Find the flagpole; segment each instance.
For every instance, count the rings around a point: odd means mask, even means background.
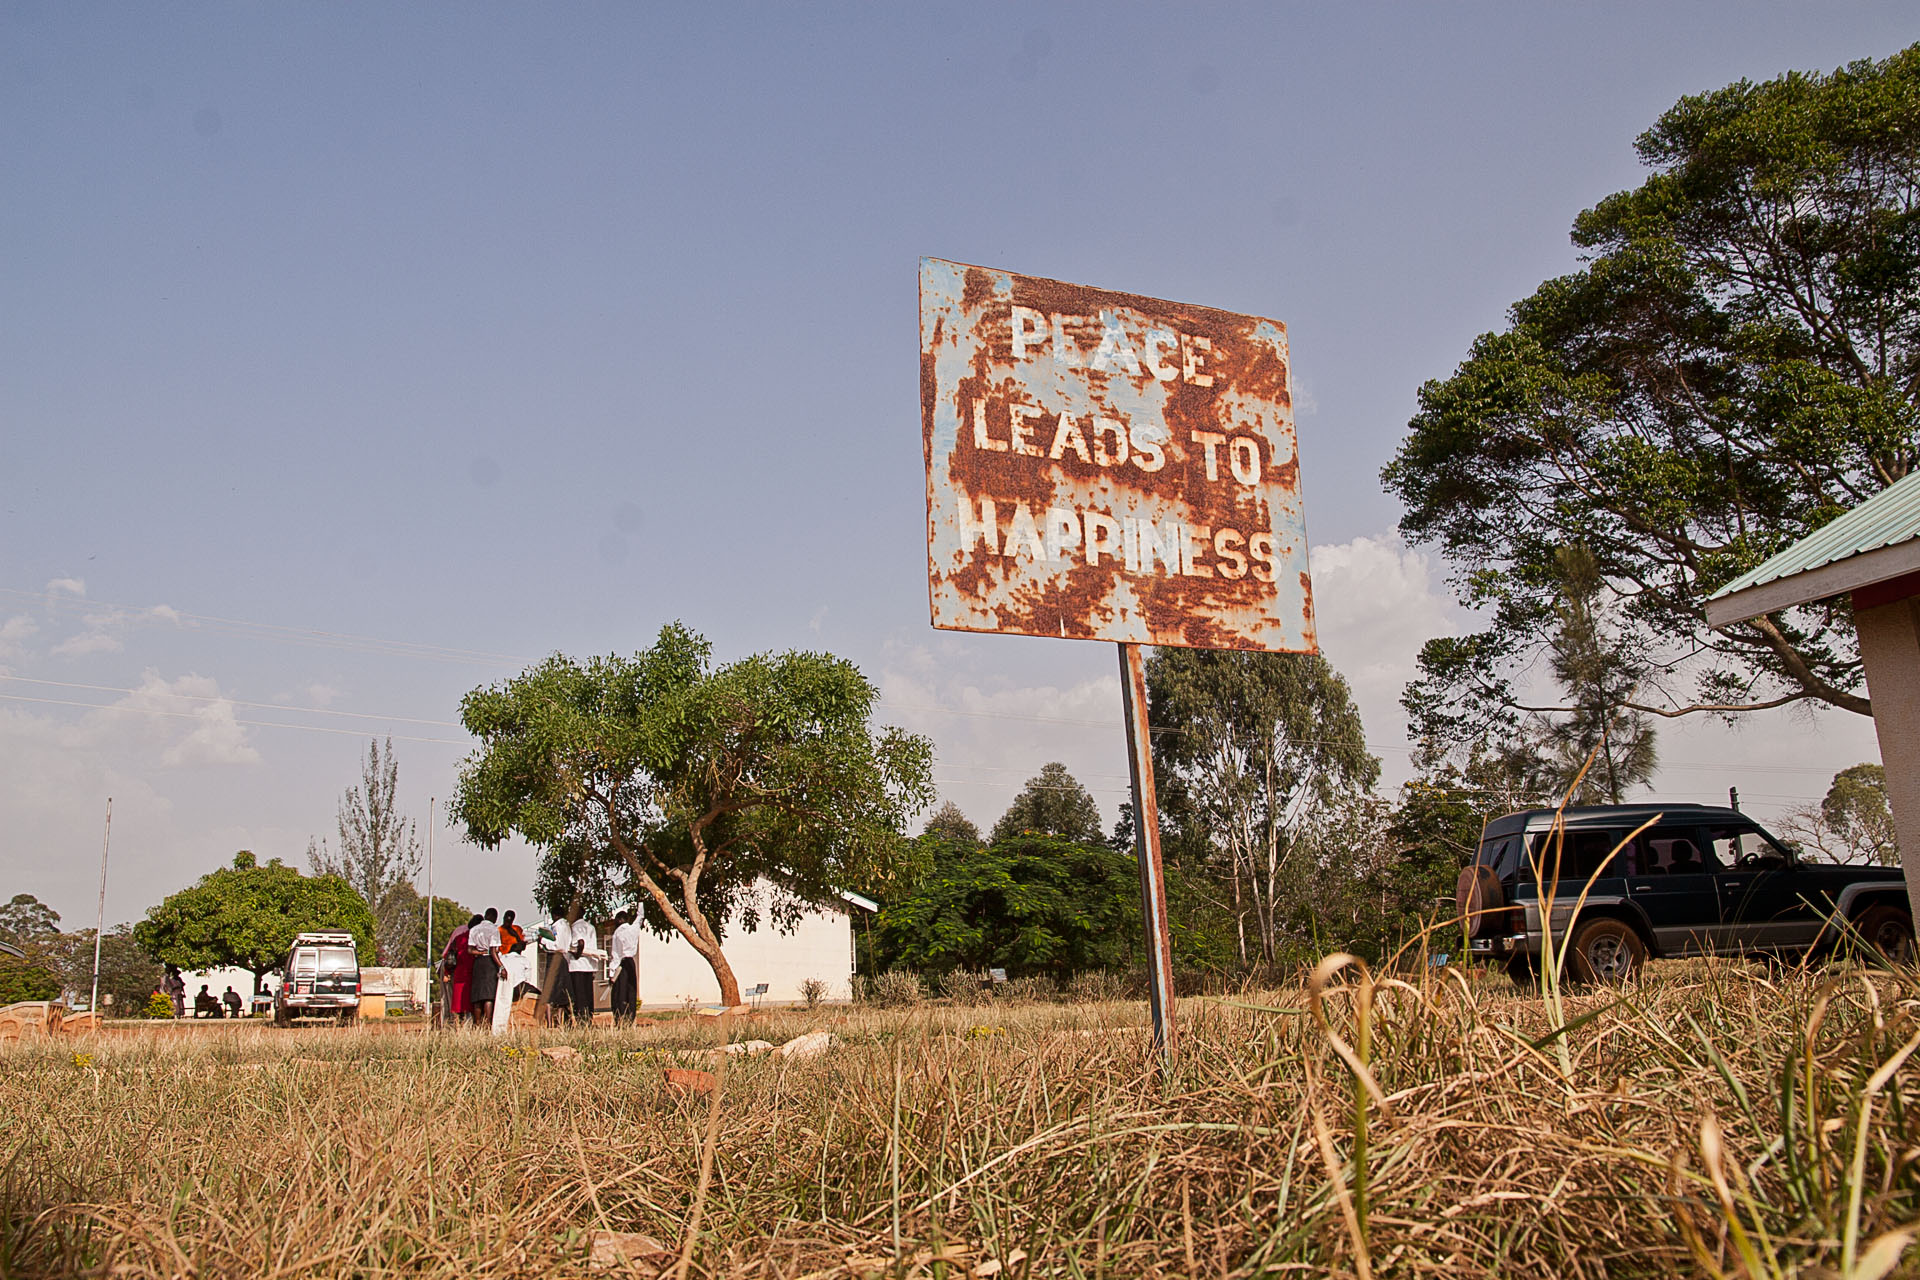
[[[436,1007],[434,1001],[433,980],[438,961],[432,950],[433,926],[433,851],[434,847],[436,798],[430,797],[429,806],[429,835],[427,857],[427,930],[425,946],[428,971],[426,992],[429,1027],[434,1025],[433,1013]]]
[[[103,832],[103,846],[100,885],[98,901],[91,997],[89,1007],[96,1027],[100,1026],[99,1003],[99,985],[102,938],[104,926],[104,899],[106,887],[110,838],[112,797],[107,797],[105,824]]]

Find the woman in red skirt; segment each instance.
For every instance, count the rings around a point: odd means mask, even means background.
[[[456,1026],[469,1012],[468,990],[472,972],[473,957],[468,945],[469,930],[483,918],[476,914],[471,920],[454,931],[450,938],[442,958],[443,969],[447,978],[447,1004],[445,1023]]]

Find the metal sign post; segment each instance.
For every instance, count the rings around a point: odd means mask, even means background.
[[[1143,664],[1139,646],[1121,642],[1119,649],[1124,713],[1127,731],[1138,862],[1148,964],[1148,989],[1155,1051],[1170,1063],[1177,1049],[1170,935]]]
[[[920,262],[922,435],[926,461],[930,612],[936,628],[1117,642],[1120,649],[1156,1047],[1168,1061],[1175,1050],[1170,943],[1140,645],[1317,653],[1285,326],[1270,319],[929,258]]]

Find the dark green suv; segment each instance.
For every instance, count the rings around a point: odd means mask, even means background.
[[[1503,961],[1517,981],[1529,981],[1543,953],[1542,897],[1550,898],[1555,946],[1566,948],[1566,971],[1579,981],[1620,981],[1631,976],[1648,956],[1771,954],[1794,959],[1821,954],[1848,938],[1859,938],[1894,960],[1911,960],[1916,937],[1903,873],[1897,868],[1807,862],[1737,810],[1689,804],[1570,807],[1556,832],[1556,810],[1538,809],[1507,815],[1488,824],[1474,864],[1460,872],[1455,903],[1468,920],[1471,954]]]

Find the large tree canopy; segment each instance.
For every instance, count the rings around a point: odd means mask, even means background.
[[[1880,62],[1857,62],[1828,75],[1795,73],[1682,99],[1637,141],[1651,178],[1579,215],[1572,233],[1588,264],[1515,305],[1507,331],[1481,336],[1453,377],[1424,386],[1410,435],[1382,479],[1407,505],[1401,531],[1446,553],[1464,603],[1492,610],[1486,632],[1431,642],[1422,656],[1429,708],[1512,709],[1523,701],[1525,675],[1559,625],[1561,548],[1584,547],[1617,607],[1618,643],[1648,663],[1631,707],[1667,715],[1704,711],[1730,715],[1802,700],[1868,713],[1849,611],[1835,602],[1782,611],[1720,633],[1704,626],[1703,600],[1719,587],[1909,471],[1920,432],[1920,45]],[[1451,715],[1423,725],[1467,739],[1487,729],[1485,714]]]
[[[771,905],[777,922],[841,889],[884,890],[903,842],[906,819],[931,801],[931,745],[921,738],[890,727],[874,735],[867,726],[877,692],[854,665],[828,655],[799,652],[758,655],[715,668],[707,642],[677,622],[662,629],[653,647],[630,658],[599,657],[582,664],[559,655],[498,686],[474,690],[462,703],[462,721],[484,744],[464,763],[452,812],[480,844],[491,847],[515,831],[545,851],[542,883],[577,872],[591,879],[616,857],[665,921],[712,965],[726,1004],[738,1002],[739,985],[720,947],[727,909],[747,904],[753,883],[764,877],[789,895]]]
[[[251,852],[240,851],[231,866],[214,871],[190,887],[169,895],[134,926],[133,940],[149,954],[165,963],[189,969],[231,965],[250,970],[258,978],[283,965],[296,935],[304,931],[343,930],[353,934],[361,964],[374,963],[376,921],[363,899],[343,880],[331,875],[307,876],[275,859],[259,865]]]
[[[1024,834],[961,850],[934,868],[913,892],[887,904],[878,918],[879,948],[888,961],[923,970],[1004,968],[1013,976],[1042,973],[1063,977],[1082,970],[1125,967],[1138,949],[1140,936],[1139,879],[1133,858],[1104,844],[1069,840],[1042,834]]]

